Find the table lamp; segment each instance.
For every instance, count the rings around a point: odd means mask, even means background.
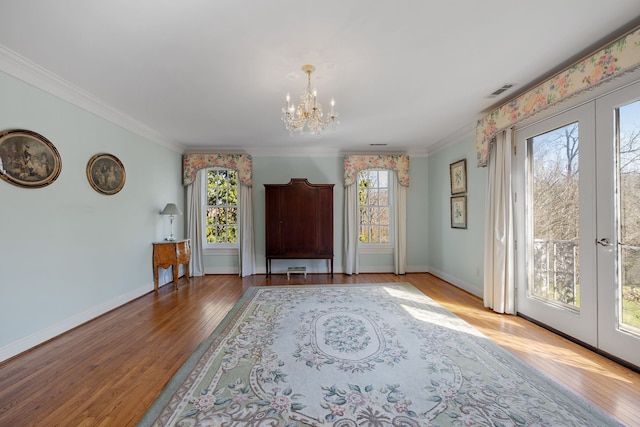
[[[162,215],[168,215],[170,218],[171,229],[171,233],[169,237],[164,240],[171,241],[175,240],[173,233],[173,222],[174,218],[178,215],[182,215],[182,213],[175,203],[168,203],[160,213]]]

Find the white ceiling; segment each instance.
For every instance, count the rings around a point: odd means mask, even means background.
[[[89,109],[177,150],[242,150],[252,153],[395,151],[426,153],[472,131],[476,120],[488,110],[640,22],[640,0],[326,0],[322,1],[290,0],[1,0],[0,10],[0,62],[0,68],[35,84],[48,80],[76,95],[66,96]],[[342,122],[336,131],[326,131],[320,136],[290,136],[280,119],[287,91],[296,100],[307,82],[300,66],[309,63],[317,66],[311,80],[325,109],[333,96]],[[516,86],[499,97],[488,96],[507,82]]]

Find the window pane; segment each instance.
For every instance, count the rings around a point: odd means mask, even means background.
[[[380,243],[379,228],[374,226],[375,227],[371,227],[371,231],[370,242],[373,243]]]
[[[619,232],[619,247],[618,260],[620,281],[618,300],[621,304],[618,308],[621,328],[631,333],[640,334],[640,190],[640,101],[620,107],[618,114],[618,154],[619,174],[618,178]]]
[[[388,178],[388,171],[379,171],[379,187],[384,188],[382,187],[387,188],[389,187]]]
[[[229,242],[236,242],[238,237],[237,226],[232,226],[228,227],[229,232],[228,235]]]
[[[379,215],[378,224],[385,225],[389,225],[390,223],[390,212],[388,207],[381,207],[379,210]]]
[[[207,243],[217,244],[218,243],[237,243],[237,217],[238,213],[237,209],[237,172],[233,170],[213,168],[207,171],[207,195],[206,222],[207,228],[206,235]]]
[[[624,329],[632,329],[636,333],[640,332],[640,282],[638,281],[640,276],[640,248],[636,247],[629,248],[624,246],[620,251],[621,271],[621,278],[623,286],[621,288],[621,322]]]
[[[362,226],[360,226],[360,236],[359,238],[360,242],[366,243],[369,242],[369,227],[364,225]]]
[[[360,207],[359,211],[360,233],[360,242],[367,243],[390,243],[390,230],[389,226],[390,210],[390,197],[388,185],[389,177],[388,179],[389,171],[383,170],[368,170],[359,172],[358,179],[359,201]]]
[[[380,200],[379,202],[381,206],[388,206],[389,204],[389,191],[386,189],[381,189],[379,193]]]
[[[389,231],[389,226],[380,226],[380,242],[383,243],[388,243],[390,242]]]
[[[216,209],[214,208],[207,208],[206,214],[206,218],[207,224],[215,224],[215,213]]]
[[[528,209],[533,230],[533,237],[530,249],[533,255],[533,268],[528,287],[529,295],[571,307],[579,307],[578,243],[579,239],[578,230],[579,217],[578,124],[574,123],[558,129],[551,131],[528,140],[531,166],[530,189],[531,204]]]
[[[211,216],[211,221],[213,224],[217,224],[221,222],[220,214],[224,212],[222,209],[218,208],[210,208]]]
[[[368,205],[372,206],[376,206],[380,203],[378,201],[379,199],[378,194],[378,190],[376,189],[370,189],[372,190],[368,190]]]
[[[380,222],[380,209],[378,208],[373,207],[369,209],[369,223],[372,224],[379,224]]]
[[[366,174],[368,175],[368,179],[371,183],[371,186],[374,187],[378,187],[379,182],[378,181],[378,171],[370,171]]]
[[[206,231],[206,237],[207,243],[214,243],[216,242],[215,231],[215,227],[213,226],[207,226]]]

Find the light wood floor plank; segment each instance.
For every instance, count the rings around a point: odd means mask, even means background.
[[[337,274],[332,278],[325,274],[293,275],[289,281],[285,275],[257,275],[242,279],[234,275],[213,275],[192,279],[189,285],[181,278],[178,292],[170,284],[125,305],[15,358],[0,364],[0,426],[132,426],[139,420],[177,370],[200,343],[208,337],[249,286],[385,282],[408,282],[475,327],[497,343],[606,411],[628,426],[640,425],[640,374],[590,351],[519,317],[496,314],[483,308],[481,300],[429,274],[415,273],[402,276],[390,274],[363,274],[352,276]]]

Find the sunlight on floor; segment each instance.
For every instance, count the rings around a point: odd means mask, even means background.
[[[388,287],[386,291],[390,296],[413,302],[446,309],[452,312],[456,318],[435,311],[425,310],[413,305],[401,305],[412,317],[425,322],[481,337],[486,337],[506,349],[532,363],[532,359],[525,357],[533,351],[544,360],[552,360],[555,364],[570,366],[574,369],[588,371],[615,380],[630,383],[630,379],[611,372],[601,363],[597,360],[586,358],[571,350],[546,342],[535,341],[524,336],[527,326],[523,324],[527,320],[514,316],[495,313],[489,310],[483,311],[461,304],[449,303],[444,307],[430,298],[407,290]],[[463,318],[473,319],[473,326]]]
[[[413,306],[409,306],[401,303],[402,308],[415,319],[429,324],[434,325],[475,336],[480,337],[485,337],[482,333],[468,324],[463,320],[451,315],[434,311],[426,310]]]

